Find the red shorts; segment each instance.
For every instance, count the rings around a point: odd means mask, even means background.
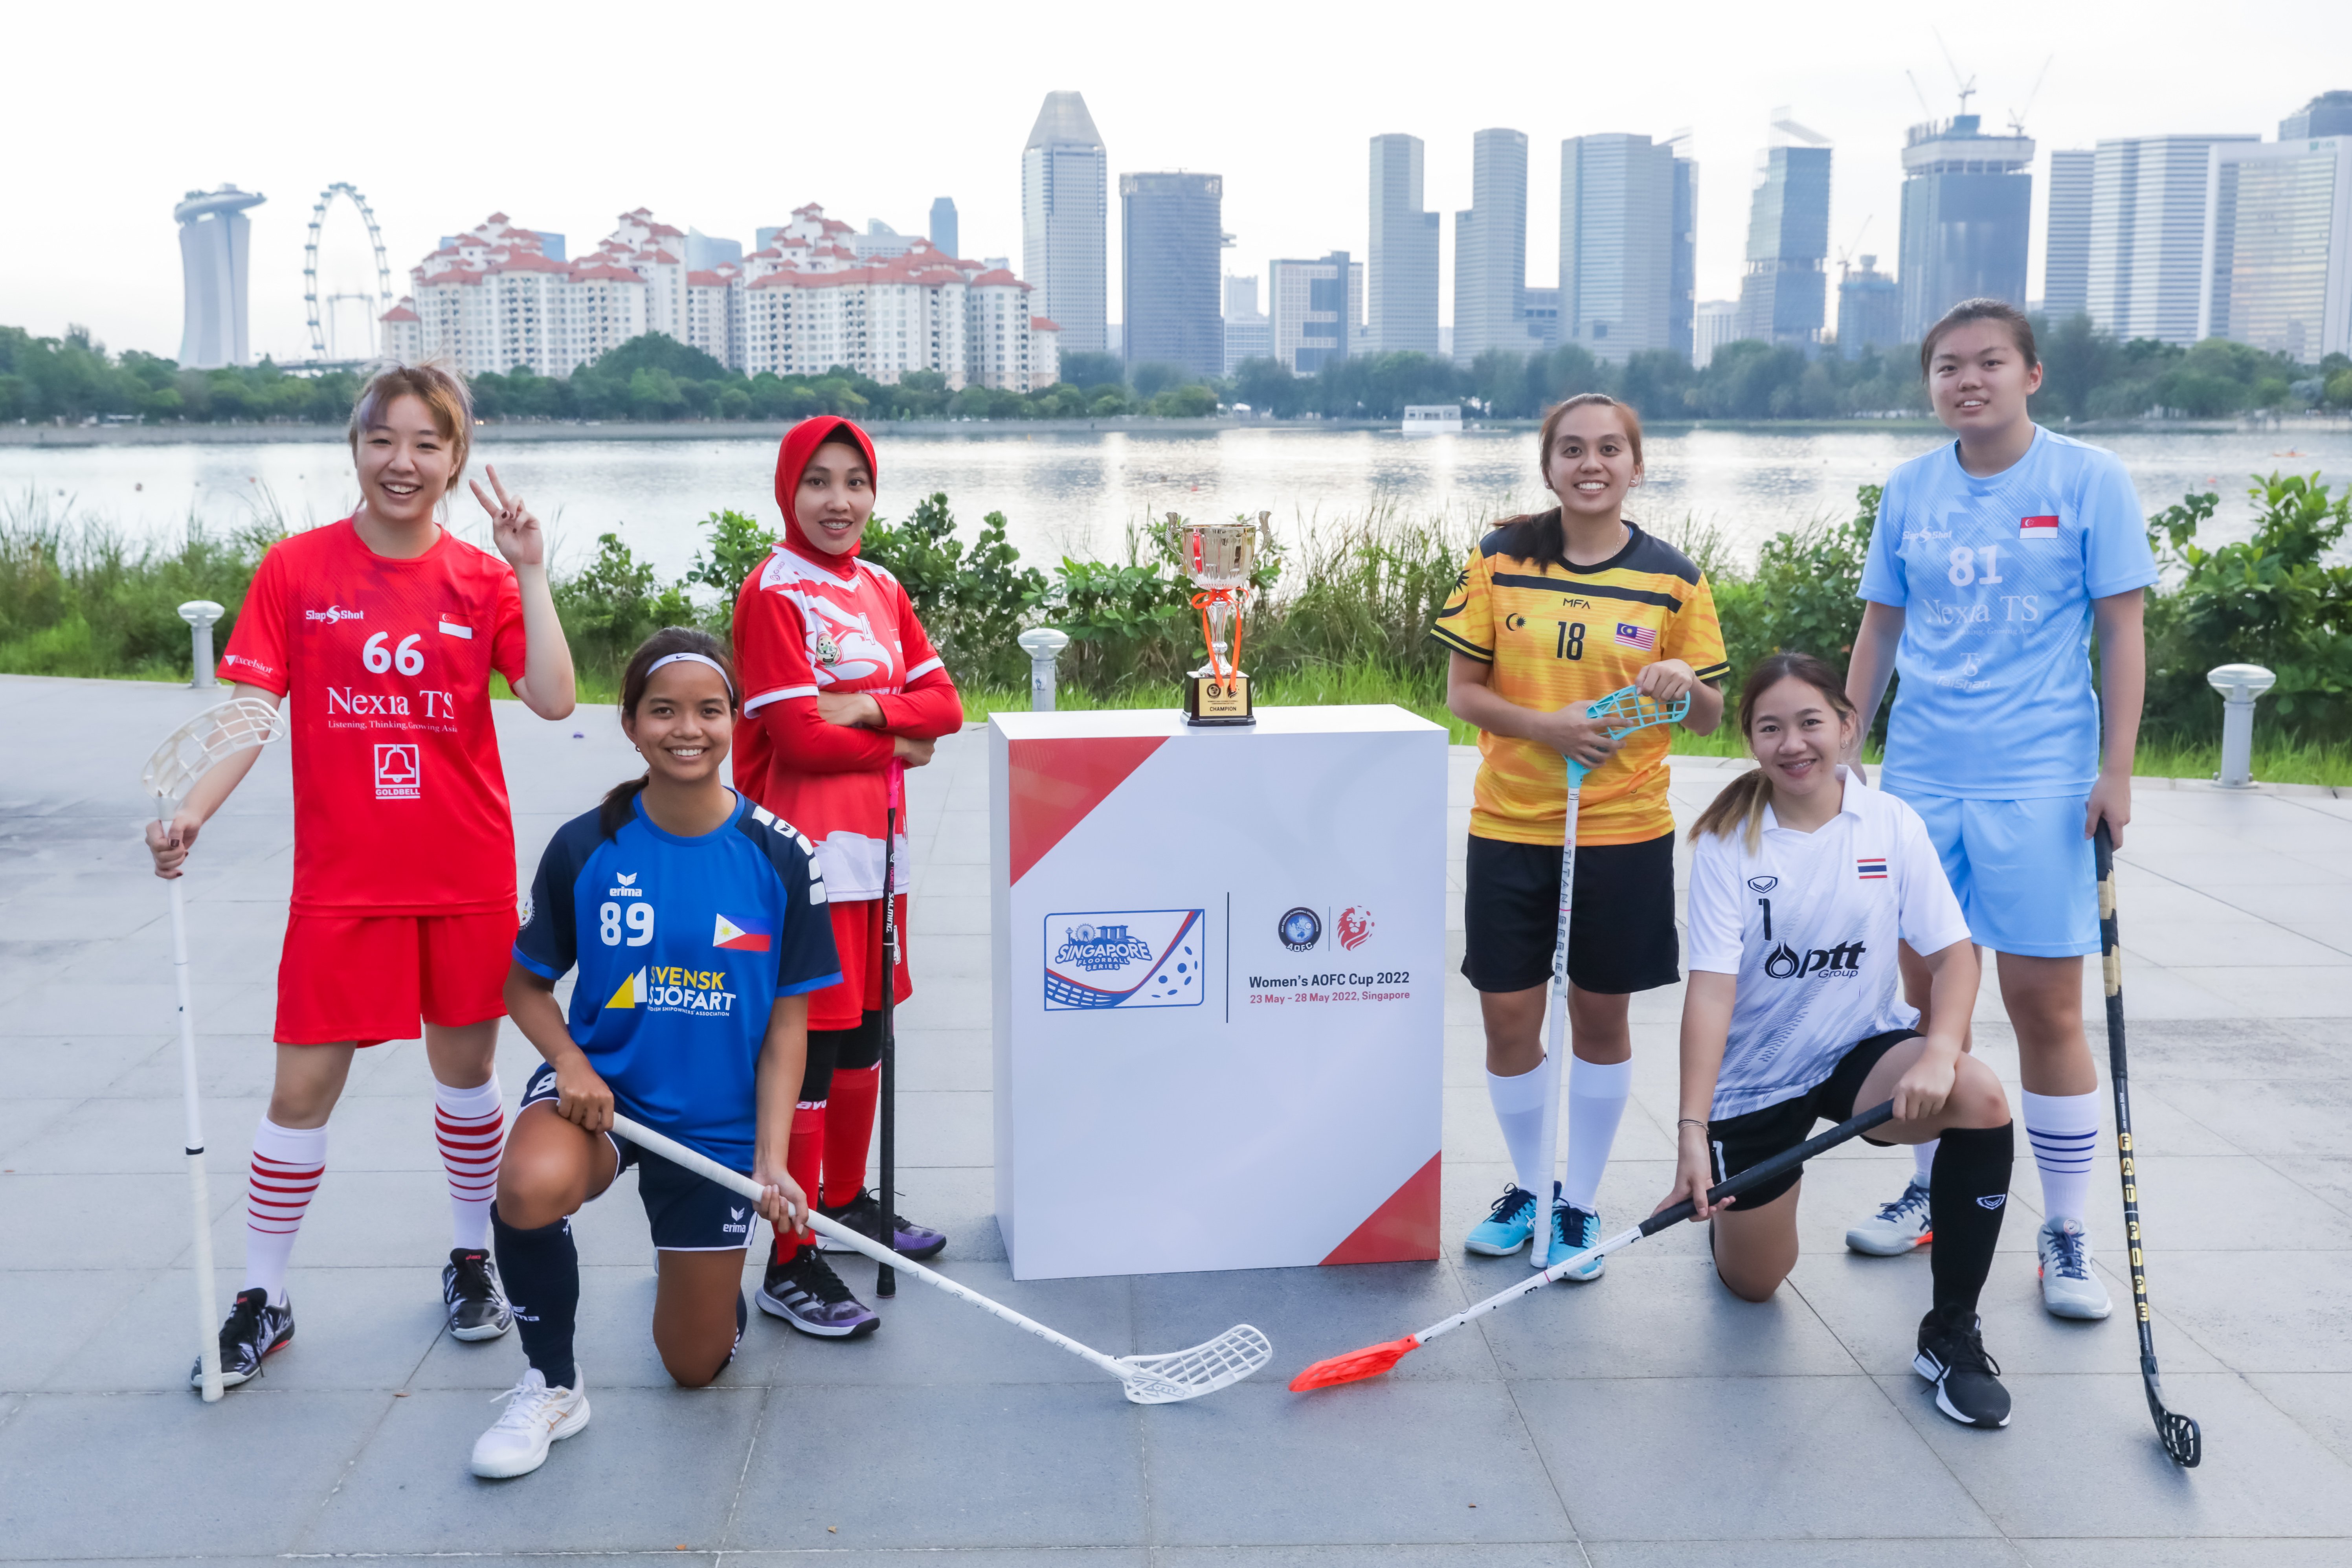
[[[847,1029],[860,1026],[865,1011],[880,1009],[883,940],[881,900],[833,901],[829,907],[843,982],[810,994],[809,1029]],[[899,934],[899,956],[896,973],[895,1001],[902,1003],[911,995],[907,935],[907,894],[895,898]]]
[[[516,910],[508,909],[439,916],[351,916],[295,913],[289,920],[281,955],[275,1041],[290,1046],[352,1042],[362,1046],[420,1037],[420,1022],[459,1027],[505,1016],[503,992],[519,924]]]

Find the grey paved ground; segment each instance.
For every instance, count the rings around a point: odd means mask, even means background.
[[[2352,805],[2180,791],[2144,795],[2121,881],[2158,1339],[2174,1402],[2204,1423],[2208,1462],[2185,1475],[2159,1457],[2141,1402],[2129,1324],[2058,1325],[2037,1308],[2029,1239],[2039,1191],[2026,1166],[1985,1317],[2018,1404],[2008,1433],[1967,1433],[1941,1420],[1906,1366],[1928,1260],[1860,1260],[1838,1246],[1847,1217],[1900,1185],[1906,1156],[1858,1150],[1820,1162],[1806,1185],[1804,1260],[1775,1302],[1739,1305],[1712,1282],[1697,1232],[1669,1233],[1617,1259],[1597,1286],[1553,1289],[1411,1358],[1391,1379],[1302,1398],[1281,1386],[1307,1360],[1405,1331],[1523,1275],[1516,1260],[1013,1284],[985,1212],[990,1184],[983,755],[974,735],[917,774],[916,1002],[904,1013],[903,1206],[954,1233],[948,1270],[1111,1352],[1175,1348],[1245,1318],[1272,1334],[1277,1358],[1260,1378],[1196,1405],[1141,1410],[1078,1363],[911,1284],[869,1342],[822,1344],[756,1321],[739,1364],[704,1393],[667,1387],[649,1343],[650,1256],[640,1209],[624,1194],[585,1213],[582,1354],[596,1419],[532,1479],[478,1483],[464,1458],[521,1363],[512,1341],[462,1346],[439,1336],[436,1268],[447,1240],[425,1066],[414,1043],[367,1052],[332,1125],[329,1177],[308,1219],[292,1282],[301,1335],[257,1383],[207,1409],[186,1390],[188,1243],[164,900],[133,840],[138,762],[198,698],[177,689],[5,679],[0,702],[0,1557],[19,1560],[255,1559],[289,1555],[825,1554],[828,1561],[1217,1564],[2338,1563],[2352,1560],[2352,1257],[2343,1246],[2352,1175]],[[272,976],[289,876],[288,782],[275,757],[207,834],[192,887],[223,1294],[235,1282],[246,1145],[267,1090]],[[607,713],[547,727],[511,708],[505,734],[524,854],[626,768]],[[1646,1209],[1667,1182],[1677,995],[1659,991],[1637,1005],[1637,1092],[1602,1196],[1612,1220]],[[1503,1179],[1468,997],[1456,984],[1448,1006],[1447,1229],[1457,1237]],[[2015,1056],[1990,1005],[1979,1048],[2011,1075]],[[1677,807],[1703,804],[1719,772],[1678,770]],[[532,1057],[516,1038],[500,1064],[510,1104]],[[1467,808],[1466,757],[1455,757],[1457,816]]]

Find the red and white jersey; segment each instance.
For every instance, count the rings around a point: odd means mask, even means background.
[[[296,852],[292,907],[296,913],[451,914],[511,908],[517,899],[513,829],[489,705],[490,671],[516,681],[526,667],[520,586],[506,563],[444,531],[435,546],[413,561],[381,557],[367,548],[349,518],[276,542],[257,568],[219,665],[219,678],[285,696],[292,741]]]

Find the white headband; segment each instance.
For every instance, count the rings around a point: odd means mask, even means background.
[[[646,669],[647,678],[666,666],[683,661],[696,662],[706,666],[719,674],[732,698],[734,689],[724,668],[716,660],[699,652],[681,651],[665,656],[654,661]]]

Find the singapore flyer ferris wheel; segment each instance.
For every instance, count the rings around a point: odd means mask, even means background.
[[[394,305],[388,258],[374,216],[364,195],[351,183],[336,182],[321,192],[314,204],[308,228],[303,268],[304,293],[312,358],[322,361],[330,358],[330,333],[336,322],[336,306],[346,302],[362,305],[367,331],[365,358],[377,353],[378,318]],[[364,226],[376,273],[375,293],[348,289],[321,295],[320,278],[320,237],[329,209],[338,195],[348,199]],[[351,359],[337,341],[333,358]]]

